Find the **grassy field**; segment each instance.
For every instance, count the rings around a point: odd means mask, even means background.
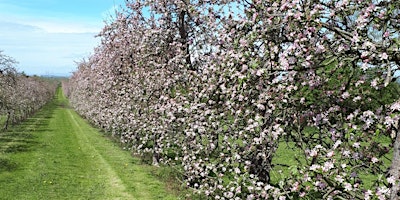
[[[0,199],[150,199],[178,199],[167,187],[165,183],[156,178],[159,169],[141,164],[139,160],[132,158],[129,152],[121,150],[119,146],[90,126],[72,110],[68,108],[68,102],[59,90],[56,98],[33,117],[8,131],[0,133]]]

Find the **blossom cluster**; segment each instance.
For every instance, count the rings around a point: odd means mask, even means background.
[[[125,147],[156,165],[160,163],[171,165],[182,173],[187,186],[200,193],[213,199],[289,199],[293,198],[348,199],[384,199],[397,194],[400,165],[393,161],[390,173],[384,164],[391,161],[386,158],[392,146],[400,142],[396,139],[399,114],[396,92],[397,83],[391,81],[399,65],[399,44],[396,39],[399,33],[399,3],[391,1],[354,0],[308,1],[245,1],[231,0],[209,1],[141,0],[127,2],[126,9],[117,14],[113,20],[107,24],[99,35],[103,41],[89,59],[79,63],[78,69],[66,85],[71,102],[77,111],[96,125],[118,137]],[[276,151],[286,143],[292,145],[299,156],[293,159],[296,164],[291,166],[280,165],[273,160],[280,156]],[[272,179],[272,174],[280,168],[288,175],[278,180]]]

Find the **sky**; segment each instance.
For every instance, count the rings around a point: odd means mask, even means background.
[[[77,69],[75,62],[79,62],[84,58],[90,56],[96,46],[98,46],[100,39],[95,37],[102,29],[105,24],[104,20],[110,20],[115,10],[124,5],[124,0],[0,0],[0,49],[5,55],[13,57],[18,63],[16,67],[18,71],[23,72],[29,75],[45,75],[68,76]]]

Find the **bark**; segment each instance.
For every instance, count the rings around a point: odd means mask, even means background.
[[[396,180],[400,180],[400,132],[398,132],[395,140],[393,152],[393,157],[391,165],[390,174],[390,175],[395,177]],[[390,199],[393,200],[399,200],[400,198],[400,183],[395,183],[397,184],[392,185]]]
[[[11,115],[11,114],[9,111],[7,114],[7,118],[3,128],[3,130],[7,130],[8,128],[9,123]]]
[[[152,164],[154,166],[159,166],[158,156],[159,158],[158,153],[153,153],[152,161],[153,159]]]
[[[191,58],[189,49],[190,47],[188,41],[188,33],[186,21],[186,11],[181,11],[179,15],[179,30],[181,41],[182,47],[182,51],[185,52],[185,61],[188,66],[190,70],[195,70],[195,69],[191,63]]]
[[[159,154],[157,149],[158,145],[157,141],[158,137],[157,138],[157,133],[154,133],[153,140],[153,148],[152,163],[153,166],[159,166],[159,164],[160,154]]]

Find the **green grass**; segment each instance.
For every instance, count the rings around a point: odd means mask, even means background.
[[[0,130],[4,127],[6,120],[7,116],[6,118],[6,115],[1,115],[0,113]]]
[[[156,178],[158,169],[151,166],[141,164],[139,160],[131,156],[129,152],[121,150],[119,146],[92,127],[72,110],[68,108],[68,102],[59,89],[56,98],[33,117],[5,132],[0,133],[0,199],[150,199],[178,199],[167,188],[165,183]]]

